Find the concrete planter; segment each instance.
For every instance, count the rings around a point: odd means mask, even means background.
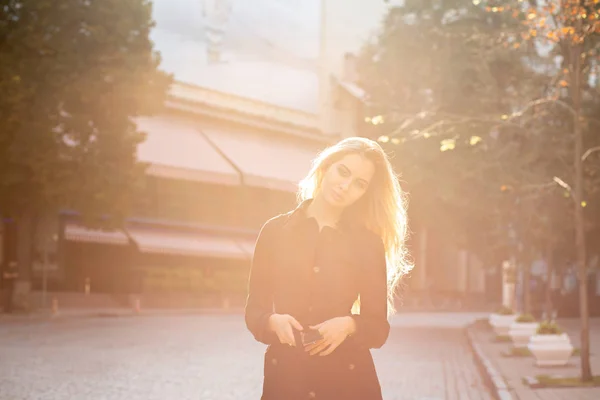
[[[540,324],[536,322],[526,323],[519,322],[515,322],[510,326],[508,335],[510,336],[512,341],[515,348],[527,348],[531,337],[535,335],[539,325]]]
[[[500,314],[496,313],[491,313],[488,318],[488,323],[492,326],[494,326],[494,323],[497,319],[509,316],[513,316],[513,314],[509,315]]]
[[[490,317],[490,322],[497,336],[507,336],[509,332],[511,326],[519,316],[517,314],[507,315],[492,314]]]
[[[567,364],[573,352],[573,347],[567,334],[563,333],[564,334],[541,335],[537,334],[531,337],[528,346],[529,349],[536,359],[536,366],[563,366]]]

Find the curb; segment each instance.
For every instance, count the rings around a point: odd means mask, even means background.
[[[469,325],[465,330],[466,335],[471,349],[473,353],[476,363],[486,382],[491,389],[496,400],[513,400],[513,397],[503,378],[486,356],[476,342],[471,331],[473,325]]]

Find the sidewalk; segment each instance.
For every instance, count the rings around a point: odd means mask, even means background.
[[[238,306],[232,306],[228,308],[207,307],[197,308],[145,308],[136,313],[133,309],[124,307],[80,308],[73,307],[61,309],[54,315],[50,309],[27,313],[4,314],[0,311],[0,324],[7,322],[33,322],[51,320],[61,320],[81,318],[118,317],[158,316],[181,315],[233,314],[244,315],[244,307]],[[489,313],[467,311],[461,312],[433,312],[427,309],[403,309],[393,316],[391,322],[392,326],[402,327],[406,326],[435,327],[450,327],[463,328],[477,320],[486,317]]]
[[[578,377],[580,373],[580,355],[574,355],[566,367],[558,367],[544,368],[535,366],[535,360],[533,356],[515,357],[509,357],[505,355],[511,348],[511,342],[496,342],[494,333],[488,324],[478,323],[469,327],[467,332],[476,356],[480,361],[482,372],[486,375],[498,393],[496,397],[502,400],[514,399],[519,400],[594,400],[600,399],[600,387],[586,388],[531,388],[522,380],[526,377],[534,377],[540,375],[547,375],[569,377]],[[600,319],[595,318],[590,320],[590,345],[592,374],[600,376]],[[580,346],[579,319],[564,319],[557,321],[563,330],[568,334],[573,345],[577,350]]]
[[[7,322],[34,322],[48,320],[56,320],[82,318],[113,317],[129,317],[150,316],[159,315],[163,316],[168,315],[195,315],[218,314],[243,314],[244,310],[240,307],[222,308],[210,308],[164,308],[142,309],[138,312],[130,308],[75,308],[61,309],[58,313],[54,314],[51,310],[42,310],[30,313],[0,314],[0,324]]]

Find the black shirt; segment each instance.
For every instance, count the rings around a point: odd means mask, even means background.
[[[306,210],[311,201],[306,201],[294,211],[271,219],[263,227],[257,241],[249,282],[249,290],[246,308],[246,325],[257,340],[271,346],[271,357],[279,357],[277,374],[265,366],[265,385],[263,399],[274,398],[304,398],[302,393],[340,393],[341,388],[335,388],[335,378],[319,382],[321,375],[313,373],[320,366],[327,367],[329,372],[323,376],[340,376],[340,382],[350,379],[357,382],[347,382],[343,386],[350,393],[367,395],[379,399],[380,391],[371,356],[368,349],[381,347],[387,339],[390,328],[387,318],[386,262],[383,242],[379,236],[348,220],[342,220],[337,228],[323,227],[320,231],[316,219],[307,217]],[[267,329],[268,319],[272,313],[289,314],[298,320],[305,328],[339,316],[352,316],[356,322],[356,332],[330,355],[324,357],[314,356],[309,363],[301,363],[306,358],[301,348],[292,349],[280,344],[276,335]],[[352,306],[360,294],[360,315],[351,315]],[[361,380],[348,376],[348,371],[362,376]],[[287,361],[291,369],[285,374]],[[293,388],[285,390],[283,383]],[[293,374],[297,377],[290,380],[289,374]],[[302,371],[310,365],[311,371]]]

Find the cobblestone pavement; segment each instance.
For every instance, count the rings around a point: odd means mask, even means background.
[[[72,319],[0,324],[0,400],[7,400],[199,400],[259,399],[262,379],[262,357],[265,346],[255,342],[245,329],[242,317],[237,315],[216,315],[188,316],[158,316]],[[412,399],[491,399],[476,369],[463,332],[456,324],[422,324],[428,317],[413,317],[394,324],[389,341],[382,349],[373,352],[386,400]]]

